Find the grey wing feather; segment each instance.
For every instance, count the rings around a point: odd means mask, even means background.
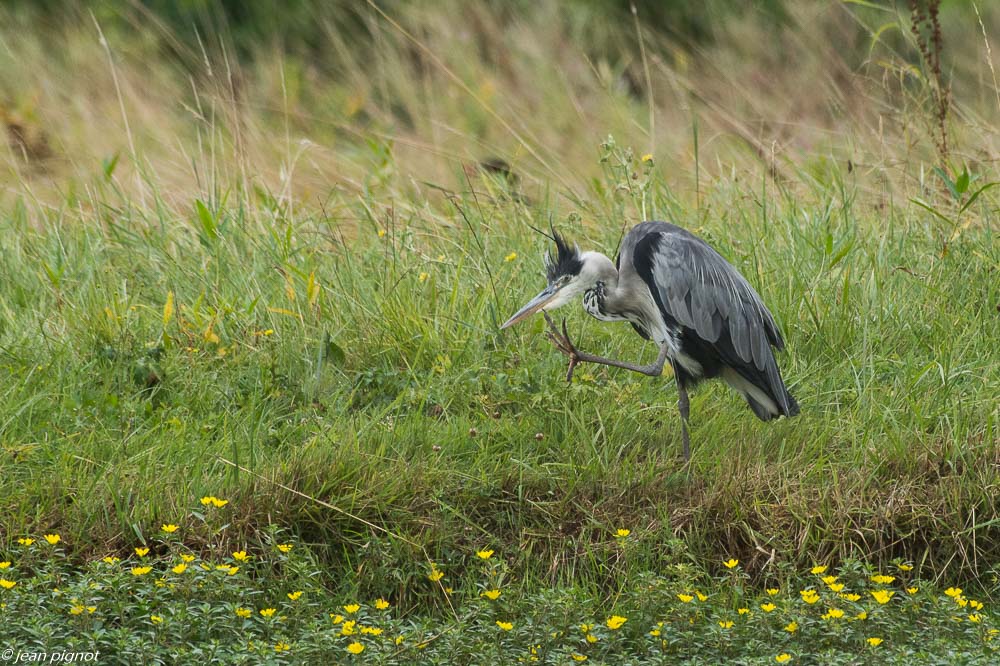
[[[647,261],[665,309],[678,323],[695,331],[705,342],[714,343],[719,340],[724,326],[728,327],[733,346],[740,359],[748,363],[752,362],[758,369],[768,371],[774,363],[770,345],[783,350],[784,343],[772,316],[756,292],[740,273],[704,241],[674,225],[661,222],[647,222],[636,226],[625,238],[622,247],[622,266],[635,268],[637,261]]]

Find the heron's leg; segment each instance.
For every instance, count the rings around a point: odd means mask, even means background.
[[[668,357],[669,349],[667,345],[662,345],[658,357],[652,364],[644,365],[639,365],[613,359],[609,359],[577,350],[569,338],[564,319],[561,332],[556,326],[548,314],[549,313],[542,311],[551,331],[546,334],[549,339],[559,350],[571,358],[567,374],[567,381],[571,381],[575,366],[581,362],[588,362],[622,368],[651,376],[660,376]]]
[[[683,458],[686,463],[690,460],[690,442],[688,429],[689,407],[689,399],[685,384],[680,380],[678,374],[678,379],[677,383],[678,389],[678,405],[682,423]]]

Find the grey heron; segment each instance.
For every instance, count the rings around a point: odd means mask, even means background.
[[[676,380],[685,460],[690,458],[688,389],[705,379],[721,378],[743,396],[755,415],[763,421],[799,414],[799,406],[784,384],[771,347],[781,351],[785,344],[771,313],[745,277],[706,242],[678,226],[663,222],[642,222],[631,229],[623,239],[616,263],[600,252],[582,252],[553,230],[551,237],[556,246],[556,256],[545,255],[547,286],[500,327],[505,329],[542,310],[550,329],[547,335],[560,352],[569,357],[568,382],[577,363],[588,362],[616,367],[658,377],[669,359]],[[658,359],[646,366],[580,352],[569,338],[564,319],[561,330],[557,328],[548,313],[581,295],[585,311],[601,321],[628,321],[640,336],[659,345]]]

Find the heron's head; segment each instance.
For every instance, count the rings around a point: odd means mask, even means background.
[[[603,255],[592,252],[581,253],[576,245],[570,246],[562,236],[554,232],[552,238],[556,246],[556,257],[547,252],[545,258],[547,286],[500,327],[507,328],[542,310],[550,311],[562,306],[592,287],[596,281],[597,267],[605,262],[610,265],[610,261]]]

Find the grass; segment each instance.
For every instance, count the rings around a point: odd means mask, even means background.
[[[982,60],[976,44],[958,43],[955,79],[954,159],[973,171],[972,189],[950,192],[933,170],[933,141],[921,129],[922,80],[915,74],[898,85],[807,48],[841,23],[814,8],[793,10],[786,34],[801,67],[779,70],[766,96],[741,84],[774,55],[741,52],[767,40],[736,39],[763,29],[748,19],[727,21],[716,46],[682,55],[656,34],[644,38],[656,57],[647,76],[661,97],[646,102],[624,90],[626,64],[593,60],[571,21],[546,40],[552,4],[511,25],[484,8],[477,31],[510,39],[497,56],[469,55],[443,9],[400,17],[416,44],[376,13],[371,19],[384,46],[366,63],[330,64],[339,78],[290,52],[230,64],[247,90],[222,77],[224,35],[207,47],[210,69],[190,78],[191,53],[144,71],[163,33],[134,42],[107,23],[108,51],[85,28],[35,25],[12,13],[0,33],[0,90],[12,90],[3,121],[31,130],[7,155],[0,198],[0,557],[27,535],[62,534],[67,577],[86,581],[88,562],[148,545],[162,569],[180,546],[205,557],[267,543],[276,528],[309,554],[307,571],[260,581],[308,581],[328,605],[387,596],[405,621],[433,623],[452,612],[426,578],[431,560],[462,590],[474,590],[482,571],[469,554],[485,546],[501,552],[519,614],[546,603],[546,587],[565,591],[568,617],[596,616],[655,571],[668,589],[695,583],[726,590],[722,559],[736,557],[757,595],[765,584],[791,589],[814,563],[878,568],[909,560],[929,590],[960,583],[992,603],[1000,544],[998,484],[1000,248],[991,219],[997,205],[991,189],[961,209],[993,175],[990,95],[966,93]],[[669,219],[703,236],[745,274],[774,312],[789,346],[778,362],[803,411],[796,419],[760,424],[735,395],[712,383],[695,391],[692,404],[692,463],[681,465],[674,383],[585,366],[567,386],[563,359],[545,340],[540,319],[501,333],[497,325],[540,289],[544,240],[528,228],[552,222],[583,247],[613,253],[624,227],[644,218]],[[574,339],[586,350],[632,360],[653,354],[629,328],[598,323],[574,306],[565,310]],[[803,98],[799,129],[750,130],[746,118],[783,118],[773,104]],[[191,497],[228,497],[227,521],[206,532]],[[894,122],[876,126],[874,110],[835,112],[846,90],[891,110]],[[474,163],[490,153],[510,158],[519,180],[484,174]],[[875,42],[885,72],[909,72],[899,51]],[[39,56],[54,34],[65,40],[73,58]],[[811,73],[821,82],[809,100],[793,94]],[[164,522],[183,526],[178,542],[157,534]],[[630,528],[627,558],[611,533]],[[627,45],[634,35],[609,28],[607,39]],[[352,53],[340,34],[330,34],[338,54]],[[231,603],[234,587],[211,602]]]

